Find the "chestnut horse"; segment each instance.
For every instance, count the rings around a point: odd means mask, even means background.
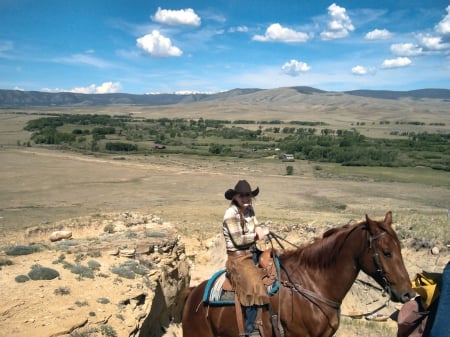
[[[392,227],[392,213],[388,211],[383,221],[375,221],[366,216],[362,222],[328,230],[321,238],[306,246],[279,254],[281,286],[277,293],[271,297],[271,311],[279,314],[278,320],[285,337],[308,336],[332,336],[338,328],[340,317],[340,305],[356,279],[360,269],[374,279],[389,295],[393,302],[406,302],[414,296],[409,276],[406,270],[401,253],[401,246],[398,238]],[[202,296],[205,289],[206,280],[198,286],[190,289],[183,309],[182,328],[184,337],[235,337],[239,336],[235,307],[231,305],[225,306],[211,306],[202,302]],[[262,337],[276,336],[269,318],[269,311],[263,310],[262,324],[259,328]]]

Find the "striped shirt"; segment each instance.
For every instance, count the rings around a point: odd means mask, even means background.
[[[247,208],[246,214],[244,214],[245,220],[244,226],[241,225],[241,216],[238,207],[235,205],[231,205],[225,212],[223,220],[223,232],[225,239],[227,251],[247,250],[256,240],[255,228],[258,224],[253,208],[251,206]]]

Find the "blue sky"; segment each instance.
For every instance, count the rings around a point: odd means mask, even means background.
[[[7,89],[93,93],[120,92],[133,93],[214,92],[240,88],[274,88],[290,86],[310,86],[325,90],[340,91],[358,89],[408,90],[423,88],[450,88],[450,1],[432,0],[325,1],[319,0],[213,0],[158,1],[148,0],[0,0],[0,89]]]

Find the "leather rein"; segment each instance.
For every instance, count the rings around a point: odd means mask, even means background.
[[[318,305],[318,304],[315,300],[319,301],[325,304],[338,311],[340,311],[341,303],[329,299],[317,293],[312,291],[305,288],[299,284],[293,282],[287,270],[280,263],[280,268],[283,269],[288,279],[287,281],[280,281],[281,284],[287,288],[289,288],[294,292],[302,295],[309,300],[315,304]],[[391,292],[390,284],[386,277],[380,261],[376,246],[374,242],[386,234],[384,231],[374,236],[372,234],[368,229],[368,248],[369,250],[373,249],[373,259],[376,269],[377,274],[379,275],[381,279],[384,284],[383,290],[387,292],[390,298]],[[279,241],[281,237],[271,232],[271,237],[273,237],[284,250],[284,248]]]

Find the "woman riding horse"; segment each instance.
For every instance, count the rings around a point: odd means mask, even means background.
[[[273,312],[278,314],[278,323],[271,321],[268,311],[264,310],[259,328],[261,337],[276,336],[275,324],[285,337],[332,337],[339,327],[341,303],[361,270],[375,280],[388,294],[392,301],[405,303],[414,296],[409,276],[404,264],[401,252],[401,244],[392,226],[392,212],[387,212],[383,221],[372,220],[366,215],[365,220],[358,223],[328,230],[323,237],[295,250],[282,252],[279,256],[280,271],[279,278],[280,286],[277,293],[270,297],[270,307]],[[238,320],[234,305],[211,305],[203,301],[207,280],[199,285],[189,289],[184,306],[182,321],[183,337],[235,337],[239,335]],[[257,195],[257,189],[250,194]],[[238,193],[232,192],[233,196]]]
[[[252,205],[253,198],[257,196],[259,192],[259,187],[252,191],[249,183],[245,180],[239,180],[233,189],[228,189],[225,193],[225,198],[232,201],[229,207],[225,212],[223,222],[223,234],[225,238],[228,259],[225,267],[236,290],[237,297],[244,308],[246,321],[245,326],[245,333],[247,336],[254,335],[260,335],[254,326],[254,322],[256,318],[258,307],[269,303],[269,298],[267,290],[261,281],[253,256],[256,241],[264,238],[269,232],[268,228],[259,225]]]

